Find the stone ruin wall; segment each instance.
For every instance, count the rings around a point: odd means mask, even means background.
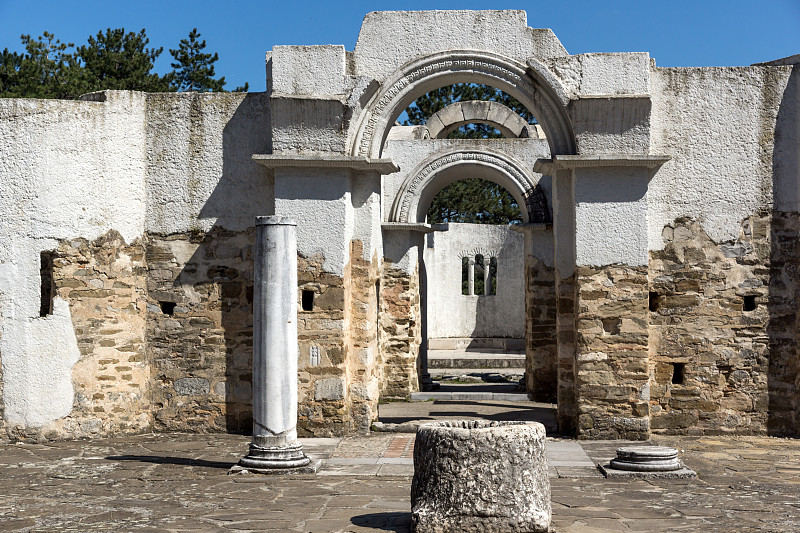
[[[72,385],[71,410],[43,424],[7,424],[10,402],[19,402],[17,383],[2,381],[20,375],[19,356],[9,344],[0,344],[0,404],[2,437],[34,439],[116,435],[150,430],[248,431],[250,422],[250,361],[252,345],[252,219],[270,213],[271,176],[249,159],[252,153],[268,153],[273,133],[268,95],[148,95],[110,91],[81,102],[8,101],[0,103],[0,172],[17,178],[0,206],[12,216],[0,239],[0,341],[38,339],[66,324],[70,334],[46,339],[55,344],[76,343],[75,361],[65,356],[43,364],[35,341],[23,345],[27,375],[48,380],[55,368]],[[789,67],[739,67],[719,69],[649,69],[652,112],[649,152],[674,157],[654,177],[647,192],[650,258],[648,267],[580,267],[573,277],[551,281],[555,274],[535,263],[526,266],[530,318],[528,349],[555,363],[533,363],[528,379],[551,386],[555,375],[563,431],[581,430],[584,437],[636,437],[648,430],[658,433],[761,433],[797,435],[800,381],[797,359],[799,277],[797,157],[797,74]],[[377,406],[377,395],[403,397],[414,387],[421,332],[418,271],[409,274],[375,258],[363,259],[359,242],[351,242],[350,259],[343,277],[323,273],[321,257],[299,257],[299,303],[304,289],[315,291],[315,308],[300,312],[300,431],[308,435],[334,435],[365,429]],[[39,319],[31,303],[38,288],[38,254],[54,251],[51,286],[57,313]],[[344,149],[341,127],[333,143],[322,137],[318,147]],[[358,72],[369,72],[371,58],[357,54]],[[603,62],[605,56],[597,54],[559,60]],[[554,323],[555,331],[536,329]]]
[[[556,323],[555,269],[532,256],[527,256],[525,265],[526,331],[526,389],[534,401],[555,403],[557,399],[558,375],[557,355],[558,349]]]
[[[792,435],[796,433],[797,321],[796,301],[800,260],[797,245],[798,217],[774,212],[771,216],[752,216],[742,221],[739,238],[732,242],[715,244],[696,220],[682,218],[664,229],[665,249],[651,254],[650,335],[652,378],[651,397],[652,429],[655,433],[716,434],[726,433]]]
[[[380,397],[390,399],[404,399],[419,389],[419,350],[422,340],[422,323],[419,290],[419,272],[417,267],[411,274],[400,268],[393,267],[391,262],[385,260],[381,276],[380,306],[381,304],[379,356],[382,374],[380,381]]]

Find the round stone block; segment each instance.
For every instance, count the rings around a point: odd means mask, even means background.
[[[610,461],[610,467],[614,469],[638,472],[667,472],[681,469],[682,466],[677,458],[678,454],[677,449],[659,446],[631,446],[617,449],[617,458]]]
[[[550,492],[545,446],[545,429],[541,423],[471,421],[446,421],[423,424],[418,429],[414,451],[414,474],[411,493],[412,515],[412,532],[471,532],[475,531],[536,532],[548,531],[551,515]]]

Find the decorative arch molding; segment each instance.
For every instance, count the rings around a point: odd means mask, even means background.
[[[408,62],[385,81],[363,110],[350,140],[351,155],[375,158],[379,158],[389,130],[401,113],[417,98],[436,88],[457,83],[483,83],[500,89],[517,99],[534,114],[544,130],[550,147],[551,156],[572,154],[576,152],[574,134],[565,108],[569,100],[566,91],[554,75],[539,62],[532,59],[526,66],[510,58],[484,51],[468,50],[455,50],[434,54]]]
[[[499,102],[482,100],[454,102],[435,113],[428,118],[426,125],[431,138],[445,138],[453,131],[463,125],[475,123],[481,123],[490,125],[500,132],[506,138],[512,138],[529,137],[528,124],[524,119],[513,110]]]
[[[550,222],[550,214],[545,195],[534,178],[526,171],[524,166],[507,155],[484,149],[451,151],[434,155],[425,160],[408,175],[397,192],[390,213],[389,222],[410,223],[423,222],[429,206],[434,196],[446,186],[465,177],[465,171],[471,176],[490,180],[500,185],[510,192],[521,208],[524,223],[536,223]]]
[[[466,257],[467,258],[474,257],[478,255],[485,257],[497,257],[500,255],[500,251],[496,249],[490,249],[479,246],[466,250],[462,250],[457,254],[457,258],[461,260]]]

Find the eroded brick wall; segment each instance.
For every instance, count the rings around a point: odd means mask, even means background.
[[[185,233],[162,236],[149,235],[147,247],[148,277],[147,330],[148,352],[152,367],[152,405],[155,428],[160,430],[202,432],[210,431],[249,432],[252,424],[251,389],[252,369],[253,230],[236,232],[217,227],[206,233]]]
[[[526,389],[535,401],[555,402],[557,395],[557,349],[555,272],[553,267],[549,267],[534,257],[528,257],[526,263],[526,311],[527,315],[526,326]]]
[[[578,434],[580,438],[601,439],[643,439],[649,437],[649,405],[648,400],[649,378],[648,347],[648,287],[647,268],[617,265],[596,268],[580,266],[577,270],[577,294],[576,393],[578,405]]]
[[[419,297],[419,270],[409,273],[402,269],[392,267],[390,262],[386,259],[381,276],[381,286],[380,341],[381,373],[380,386],[382,398],[407,399],[410,393],[419,391],[419,370],[418,365],[419,349],[422,338],[420,298]]]

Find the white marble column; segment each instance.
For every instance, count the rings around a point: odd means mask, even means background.
[[[468,256],[468,295],[475,295],[474,284],[475,266],[475,256]]]
[[[283,216],[256,217],[256,238],[254,260],[254,298],[253,381],[253,436],[249,454],[240,460],[239,466],[246,470],[267,473],[289,469],[300,469],[309,465],[310,459],[302,452],[302,446],[297,440],[297,370],[298,352],[297,329],[297,256],[296,223],[290,218]]]
[[[484,281],[484,295],[491,295],[491,290],[490,267],[490,258],[487,256],[482,256],[483,271]]]

